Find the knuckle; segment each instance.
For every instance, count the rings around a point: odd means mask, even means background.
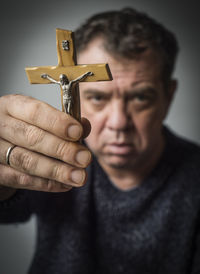
[[[1,97],[0,98],[1,102],[2,100],[3,102],[9,100],[7,101],[14,100],[15,100],[16,97],[21,96],[17,94],[8,94],[6,95],[5,95]]]
[[[28,153],[24,152],[26,153],[22,153],[19,157],[19,166],[24,170],[22,171],[26,171],[35,170],[37,165],[37,161],[35,161],[32,155]]]
[[[62,122],[59,115],[52,115],[45,121],[48,128],[48,129],[53,131],[56,130],[58,124],[61,124]]]
[[[72,159],[75,152],[74,149],[74,145],[72,143],[63,141],[61,142],[59,142],[55,149],[56,149],[56,155],[58,158],[63,160],[67,158],[69,158],[65,156],[70,155]]]
[[[40,143],[41,143],[43,139],[45,134],[43,130],[33,126],[28,126],[25,131],[25,137],[29,146],[30,147],[34,147]]]
[[[13,105],[20,104],[20,102],[26,102],[28,97],[30,96],[26,96],[19,94],[9,94],[5,96],[6,103],[8,104],[7,109],[8,113],[10,113],[9,106],[9,105]]]
[[[39,119],[41,118],[41,114],[42,108],[43,103],[39,101],[35,100],[32,100],[30,106],[29,111],[29,115],[28,113],[30,121],[32,121],[33,124],[37,124]]]
[[[26,174],[22,173],[23,174],[19,174],[18,178],[17,176],[17,181],[20,187],[22,188],[26,188],[32,184],[32,181],[31,176],[30,176]]]
[[[0,99],[0,104],[2,105],[1,110],[2,110],[7,113],[11,112],[9,110],[9,106],[14,104],[15,106],[16,102],[16,101],[20,101],[24,99],[23,98],[27,97],[19,94],[6,94],[8,95],[1,96]]]
[[[1,112],[3,111],[3,112],[7,113],[6,106],[9,102],[10,101],[11,101],[14,95],[3,95],[5,96],[0,96]]]
[[[0,134],[2,137],[2,131],[5,130],[6,126],[7,128],[8,126],[6,119],[6,115],[5,114],[1,114],[0,117],[0,125],[1,131],[0,129]],[[1,110],[1,106],[0,108]]]
[[[59,181],[60,176],[61,178],[61,173],[60,166],[58,165],[54,165],[50,172],[50,178],[55,179],[53,180],[58,180]]]
[[[32,100],[30,106],[29,115],[29,119],[34,125],[40,124],[41,120],[41,115],[44,122],[45,122],[45,126],[50,130],[54,130],[56,128],[57,124],[61,122],[60,120],[60,116],[59,115],[55,115],[55,112],[52,114],[48,107],[46,103],[36,100]],[[48,115],[46,114],[45,116],[45,113],[48,113]]]
[[[48,180],[46,184],[46,191],[49,192],[54,192],[55,191],[56,183],[55,181],[49,180]]]

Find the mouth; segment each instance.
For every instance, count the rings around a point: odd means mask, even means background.
[[[111,144],[106,144],[106,151],[110,154],[122,156],[125,156],[129,154],[133,153],[134,146],[132,145],[134,144],[126,143],[109,143]]]

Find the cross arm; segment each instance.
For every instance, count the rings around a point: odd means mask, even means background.
[[[84,65],[68,66],[64,67],[58,66],[51,66],[31,67],[27,67],[25,70],[30,83],[35,84],[45,84],[52,83],[47,79],[40,78],[42,74],[47,74],[51,76],[51,77],[55,79],[59,79],[60,74],[64,74],[69,78],[67,79],[72,80],[89,71],[90,71],[94,74],[92,76],[88,77],[84,80],[85,82],[106,81],[112,80],[112,77],[108,64],[92,64],[88,65]]]

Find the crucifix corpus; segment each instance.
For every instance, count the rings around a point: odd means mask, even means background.
[[[68,30],[56,29],[57,54],[58,56],[58,66],[27,67],[25,70],[28,78],[31,84],[46,84],[53,83],[59,85],[61,89],[61,96],[62,110],[72,116],[78,120],[80,120],[80,106],[79,87],[78,83],[82,81],[92,82],[99,81],[107,81],[112,80],[111,73],[108,64],[101,64],[77,65],[76,54],[74,43],[73,32]]]

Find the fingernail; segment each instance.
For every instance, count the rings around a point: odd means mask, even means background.
[[[67,133],[68,137],[75,139],[79,139],[81,136],[81,130],[80,126],[76,125],[70,125],[68,128]]]
[[[82,170],[80,170],[76,169],[78,170],[73,170],[71,173],[71,178],[74,183],[81,184],[84,182],[85,178],[85,172]]]
[[[76,155],[76,161],[80,164],[85,166],[85,165],[89,164],[91,157],[91,153],[89,151],[83,150],[81,151],[79,151]]]

